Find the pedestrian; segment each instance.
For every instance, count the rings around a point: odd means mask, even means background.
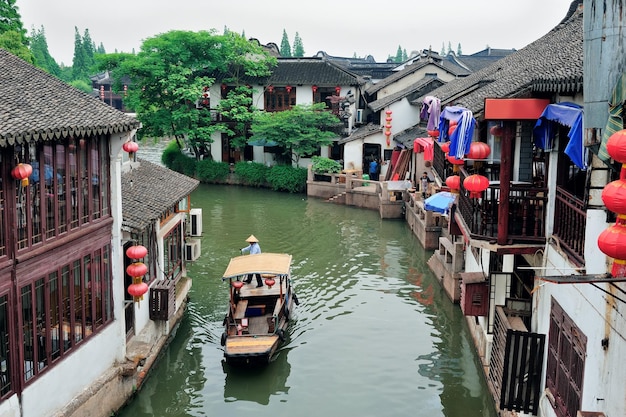
[[[245,241],[250,244],[240,250],[243,255],[246,251],[251,255],[260,254],[261,250],[258,239],[254,235],[250,235]],[[244,282],[251,283],[253,275],[256,275],[257,287],[262,287],[263,285],[262,278],[259,272],[254,274],[249,274],[247,278]]]
[[[423,198],[425,199],[427,195],[430,195],[429,188],[430,184],[432,181],[428,176],[427,172],[423,172],[422,176],[420,179],[420,185]]]
[[[377,181],[379,180],[380,164],[378,160],[378,158],[373,158],[369,165],[369,175],[371,180]]]

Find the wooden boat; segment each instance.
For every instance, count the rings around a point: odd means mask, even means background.
[[[241,365],[245,366],[262,365],[269,363],[274,353],[285,338],[285,334],[293,307],[299,303],[291,285],[291,255],[280,253],[262,253],[259,254],[239,256],[231,259],[222,279],[229,282],[229,306],[224,322],[225,329],[221,339],[226,363],[230,365]],[[248,284],[244,283],[249,274],[260,274],[264,282],[264,286],[258,287],[256,277]]]

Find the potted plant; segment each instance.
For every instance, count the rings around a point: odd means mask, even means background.
[[[339,173],[342,169],[342,165],[337,161],[326,157],[314,156],[312,158],[312,170],[315,176],[315,180],[320,181],[325,181],[330,182],[332,177],[321,174],[335,173]]]

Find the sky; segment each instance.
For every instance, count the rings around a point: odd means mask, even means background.
[[[499,49],[520,49],[546,34],[564,18],[572,0],[455,0],[435,1],[413,0],[393,1],[355,0],[351,1],[331,0],[203,0],[109,0],[105,1],[81,0],[15,0],[25,29],[30,33],[32,29],[44,27],[50,55],[59,63],[72,66],[75,26],[82,36],[86,28],[97,47],[102,43],[106,52],[138,52],[143,40],[171,30],[213,30],[222,35],[224,28],[259,40],[263,45],[272,42],[280,46],[284,30],[292,47],[296,32],[302,40],[306,56],[312,56],[321,50],[332,56],[348,57],[372,55],[377,62],[385,62],[388,56],[395,56],[399,46],[408,52],[429,49],[439,52],[450,45],[455,53],[459,44],[463,54],[471,54],[489,47]]]

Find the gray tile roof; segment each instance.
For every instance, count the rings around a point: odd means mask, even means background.
[[[428,95],[438,97],[443,105],[451,104],[464,106],[473,112],[478,118],[484,109],[484,98],[524,97],[529,95],[531,91],[574,93],[582,91],[583,62],[583,31],[582,0],[573,1],[565,18],[553,29],[541,38],[516,52],[501,59],[489,66],[465,78],[454,80],[439,88],[428,93]],[[414,100],[414,104],[422,103],[424,96]]]
[[[51,75],[29,64],[0,48],[0,147],[33,140],[50,140],[69,135],[80,136],[94,134],[103,134],[128,131],[141,126],[139,121],[90,96],[68,85]]]
[[[382,132],[382,128],[380,125],[369,123],[367,125],[360,127],[353,131],[351,135],[345,138],[341,138],[338,142],[339,145],[344,144],[355,140],[362,139],[374,134]]]
[[[129,171],[122,174],[121,182],[122,190],[122,227],[126,230],[142,231],[150,224],[158,219],[177,202],[184,198],[197,188],[199,181],[143,159],[138,159],[139,165]]]
[[[427,137],[428,136],[426,127],[421,125],[417,125],[398,133],[393,137],[394,141],[400,144],[408,149],[413,149],[414,141],[417,138]]]
[[[427,76],[405,88],[401,90],[377,100],[373,101],[367,105],[372,111],[377,112],[384,108],[390,104],[408,97],[412,94],[417,93],[421,95],[424,94],[445,83],[438,78]]]
[[[449,72],[452,70],[448,67],[444,66],[439,62],[435,61],[431,60],[421,60],[407,66],[403,69],[394,73],[394,74],[382,80],[377,83],[370,86],[365,90],[365,93],[371,96],[379,91],[385,87],[390,85],[407,76],[412,74],[425,67],[429,65],[434,65],[443,69]]]

